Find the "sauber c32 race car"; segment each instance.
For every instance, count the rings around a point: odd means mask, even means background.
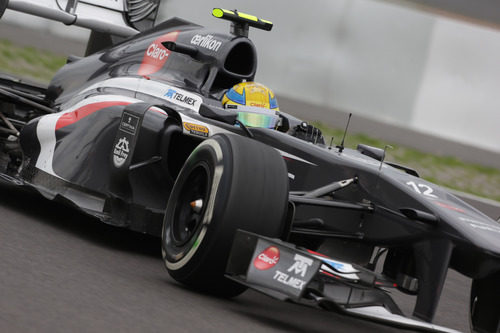
[[[249,27],[271,30],[272,22],[235,11],[214,9],[213,16],[231,21],[231,33],[220,33],[175,17],[153,27],[158,1],[117,1],[95,6],[96,1],[68,1],[64,8],[56,1],[4,0],[0,2],[0,13],[9,8],[93,29],[85,57],[70,56],[46,88],[2,75],[0,79],[0,178],[5,182],[35,190],[47,198],[62,201],[104,222],[161,237],[164,262],[172,278],[193,288],[221,296],[235,296],[250,287],[273,297],[417,330],[447,332],[454,330],[431,324],[449,267],[473,279],[470,300],[470,326],[476,332],[498,332],[500,328],[500,225],[438,186],[420,178],[414,170],[385,161],[385,150],[360,144],[356,150],[326,145],[319,131],[284,112],[277,110],[274,129],[245,126],[237,110],[222,107],[222,96],[237,83],[253,81],[257,66],[256,50],[248,35]],[[417,297],[412,318],[405,316],[389,295],[392,288]]]

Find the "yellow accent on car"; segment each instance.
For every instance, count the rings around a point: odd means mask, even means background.
[[[213,8],[212,13],[214,17],[231,21],[243,27],[245,27],[245,23],[247,26],[243,30],[247,31],[244,35],[248,37],[248,27],[249,26],[269,31],[273,28],[273,24],[271,21],[260,19],[256,16],[245,13],[239,12],[236,10],[233,11],[221,8]]]
[[[191,134],[193,134],[199,136],[208,137],[209,135],[209,129],[205,126],[197,124],[185,122],[184,121],[183,125],[186,130]]]
[[[238,15],[243,18],[254,21],[258,21],[259,19],[255,16],[249,14],[238,12]]]
[[[223,16],[224,12],[222,9],[218,8],[214,8],[212,14],[214,16],[220,18]]]

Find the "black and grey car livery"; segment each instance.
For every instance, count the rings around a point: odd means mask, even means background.
[[[237,114],[221,108],[222,94],[236,83],[254,79],[257,61],[255,47],[248,38],[249,26],[270,30],[272,23],[235,11],[216,9],[213,15],[232,21],[231,34],[216,32],[175,17],[152,28],[156,7],[150,6],[144,17],[134,14],[132,1],[95,8],[92,1],[73,1],[64,10],[48,9],[28,12],[62,20],[73,14],[76,23],[93,29],[86,58],[71,57],[46,88],[5,77],[0,78],[0,176],[3,181],[35,189],[47,198],[62,200],[107,223],[162,237],[162,251],[167,269],[175,279],[197,289],[225,296],[235,296],[249,286],[269,295],[401,326],[423,330],[449,332],[453,330],[431,324],[449,266],[473,279],[471,295],[471,326],[474,331],[498,332],[500,319],[500,225],[439,187],[418,177],[416,171],[384,161],[384,150],[362,145],[356,150],[325,146],[317,130],[310,132],[298,119],[281,112],[279,130],[248,128],[237,120]],[[417,296],[413,319],[405,317],[386,291],[392,288]],[[78,6],[90,6],[97,14],[104,10],[124,14],[109,25],[78,17]],[[26,0],[3,1],[0,7],[26,11]],[[109,33],[123,36],[118,43]],[[52,1],[39,1],[37,9]]]

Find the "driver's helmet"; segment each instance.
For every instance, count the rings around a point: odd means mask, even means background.
[[[246,126],[252,127],[275,128],[278,124],[279,116],[276,114],[279,109],[276,97],[270,89],[260,83],[252,82],[241,82],[230,89],[223,95],[222,103],[226,109],[231,109],[238,112],[238,120]]]

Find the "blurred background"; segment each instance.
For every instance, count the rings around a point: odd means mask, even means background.
[[[270,86],[278,95],[281,109],[318,124],[340,129],[344,127],[349,113],[353,113],[350,131],[376,139],[375,145],[400,145],[418,150],[411,159],[406,158],[408,151],[390,153],[397,161],[415,167],[427,179],[452,188],[500,201],[500,22],[500,3],[489,0],[468,1],[464,0],[318,0],[309,2],[284,0],[263,1],[221,0],[213,1],[191,0],[162,0],[157,22],[177,16],[220,31],[229,31],[229,23],[211,17],[213,7],[236,9],[271,21],[275,24],[271,32],[250,29],[250,37],[258,49],[258,68],[256,80]],[[0,23],[0,38],[13,43],[48,50],[58,55],[83,55],[89,31],[7,10]],[[419,152],[431,153],[448,159],[436,167],[435,160]],[[462,161],[488,168],[479,168],[460,167]],[[341,131],[330,131],[325,134],[339,138]]]
[[[443,16],[400,1],[352,0],[318,0],[310,2],[282,0],[266,1],[219,0],[215,1],[191,0],[163,0],[158,21],[177,16],[220,30],[228,30],[228,22],[213,19],[210,14],[213,7],[235,8],[272,21],[275,25],[271,33],[251,29],[250,35],[259,50],[259,67],[256,79],[272,87],[279,95],[320,106],[324,106],[431,134],[500,153],[500,31],[495,28],[491,18],[478,16],[476,7],[482,8],[478,2],[466,4],[465,9],[450,7],[440,12],[450,15]],[[86,31],[8,11],[2,21],[43,30],[49,33],[74,38],[84,43],[88,34]],[[491,8],[486,13],[494,11],[495,2],[489,1]],[[440,5],[440,1],[427,1],[432,6]],[[455,15],[457,10],[462,10],[462,16]]]

